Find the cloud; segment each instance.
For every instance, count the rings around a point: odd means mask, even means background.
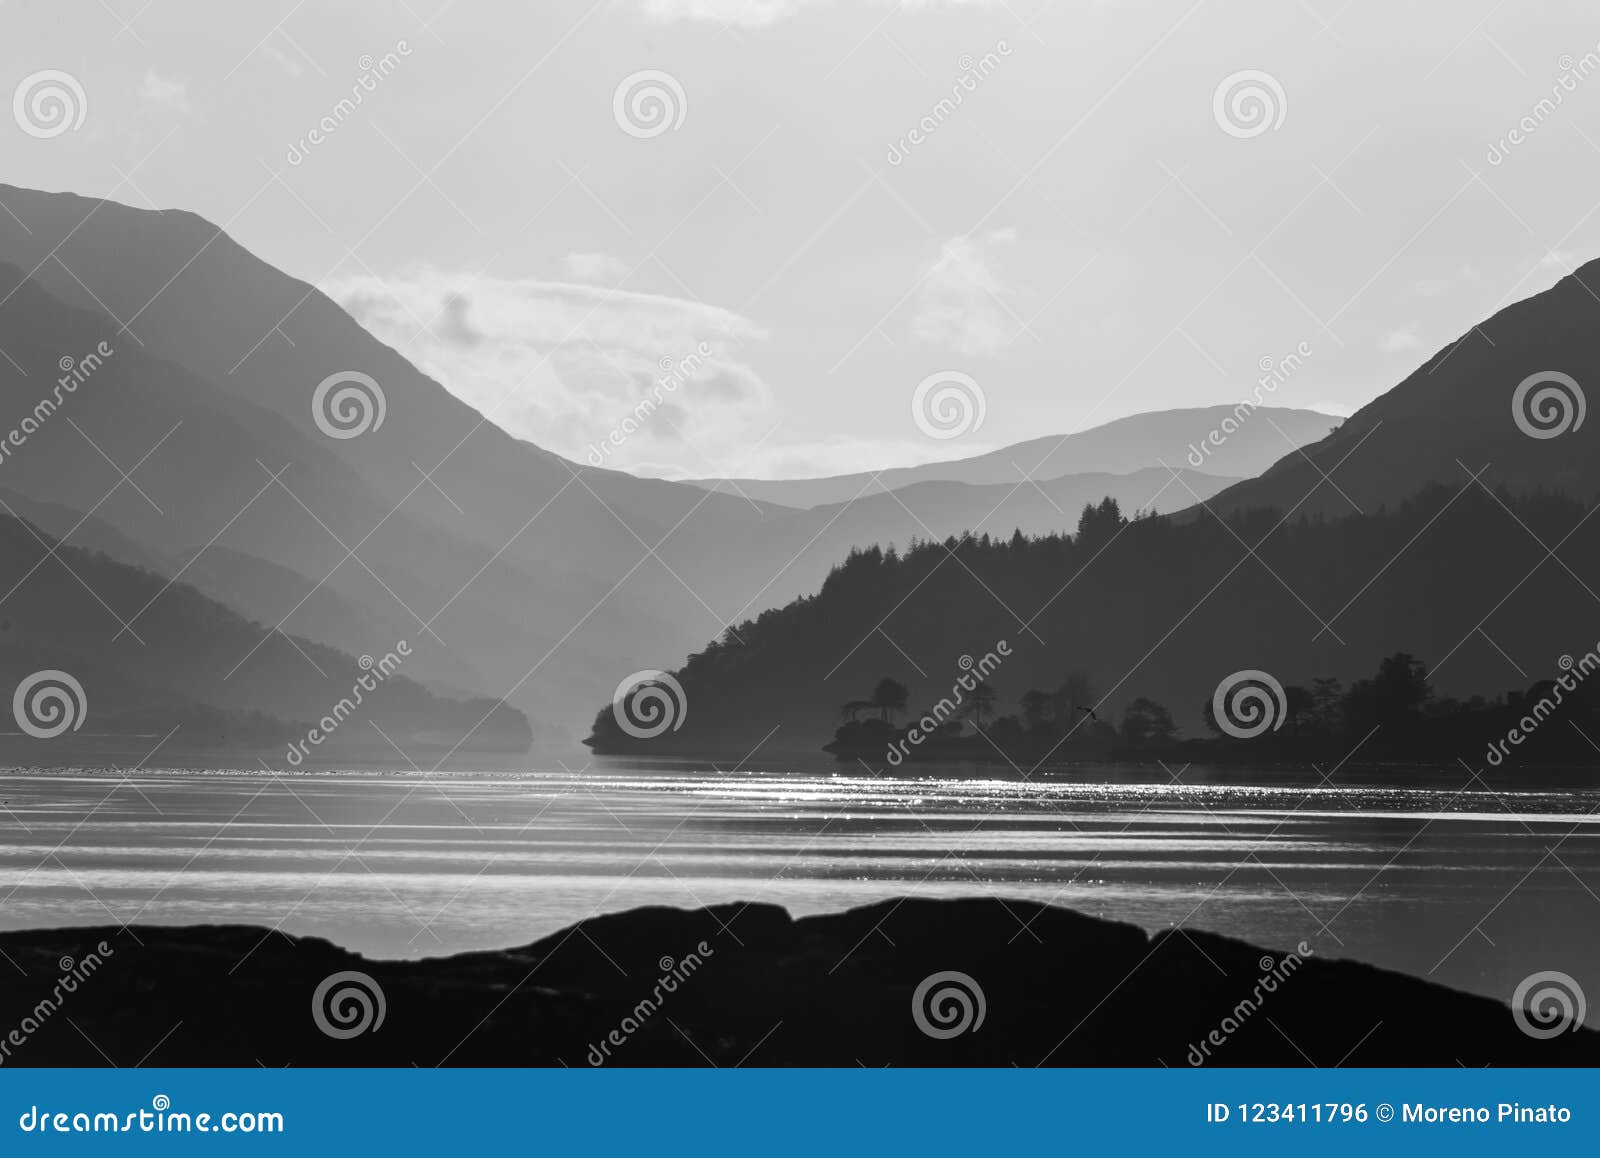
[[[1386,354],[1419,353],[1429,348],[1412,325],[1385,334],[1380,343],[1380,350]]]
[[[618,284],[633,271],[633,266],[621,259],[604,253],[584,253],[574,252],[568,254],[563,261],[563,267],[567,276],[583,282],[592,282],[611,285]]]
[[[911,335],[923,342],[969,356],[993,355],[1011,345],[1021,327],[1003,298],[1010,292],[1001,279],[993,251],[1016,242],[1015,229],[997,229],[978,236],[960,235],[945,241],[924,273],[917,299],[917,311],[911,323]]]
[[[303,75],[305,70],[300,61],[293,58],[276,46],[270,38],[262,43],[261,48],[262,53],[281,68],[291,77],[297,79]]]
[[[369,330],[509,432],[577,461],[593,461],[597,450],[604,465],[626,470],[661,460],[686,465],[683,474],[714,475],[776,423],[772,391],[745,359],[745,349],[767,338],[763,327],[730,311],[688,300],[568,282],[502,278],[476,273],[423,268],[384,279],[367,273],[331,281],[321,287]]]
[[[140,112],[148,114],[167,114],[192,115],[192,109],[189,102],[187,83],[180,79],[163,77],[151,69],[147,69],[136,91]]]

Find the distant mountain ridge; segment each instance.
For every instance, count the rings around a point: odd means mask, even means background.
[[[778,480],[705,478],[682,480],[698,487],[736,491],[753,499],[802,509],[847,501],[861,494],[870,495],[928,482],[958,482],[976,485],[1015,485],[1027,479],[1042,483],[1071,474],[1127,474],[1162,464],[1240,480],[1260,473],[1296,448],[1324,438],[1342,419],[1318,411],[1281,407],[1251,407],[1252,422],[1241,421],[1239,409],[1234,404],[1140,413],[1071,434],[1033,439],[973,457],[829,477]],[[1208,434],[1238,428],[1208,447]]]

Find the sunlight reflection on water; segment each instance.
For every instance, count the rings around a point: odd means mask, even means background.
[[[374,956],[416,956],[525,943],[593,914],[649,904],[685,906],[756,899],[808,915],[902,895],[993,895],[1059,904],[1154,929],[1180,923],[1279,947],[1306,940],[1318,953],[1362,959],[1503,999],[1524,975],[1559,968],[1600,990],[1600,796],[1593,792],[1468,792],[1441,786],[1242,785],[1090,779],[1033,780],[713,772],[620,768],[426,777],[411,773],[0,773],[0,927],[210,922],[253,923],[324,936]]]

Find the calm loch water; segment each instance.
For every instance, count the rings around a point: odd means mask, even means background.
[[[1221,775],[1155,773],[1161,784],[1111,769],[1075,770],[1068,778],[1027,782],[952,773],[890,779],[770,771],[735,773],[616,764],[584,770],[425,777],[411,773],[140,772],[136,774],[0,771],[0,928],[120,923],[250,923],[321,936],[373,956],[418,956],[525,943],[593,914],[653,903],[688,907],[733,900],[765,900],[808,915],[901,895],[991,895],[1057,904],[1155,929],[1175,925],[1224,933],[1278,949],[1305,941],[1320,955],[1351,957],[1505,1000],[1525,975],[1550,968],[1572,974],[1591,996],[1591,1025],[1600,1013],[1600,793],[1462,791],[1441,780],[1427,787],[1242,786]]]

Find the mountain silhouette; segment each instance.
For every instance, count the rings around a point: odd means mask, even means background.
[[[948,690],[959,658],[984,655],[1005,639],[1016,652],[990,680],[1005,704],[1033,689],[1056,687],[1067,670],[1087,671],[1113,712],[1141,698],[1169,706],[1181,730],[1196,734],[1203,704],[1221,679],[1240,669],[1270,670],[1285,683],[1361,678],[1399,650],[1422,658],[1447,696],[1490,695],[1556,674],[1558,657],[1584,654],[1600,636],[1600,598],[1586,579],[1600,564],[1590,506],[1600,488],[1596,424],[1584,421],[1583,383],[1600,381],[1600,343],[1593,328],[1600,263],[1591,263],[1549,289],[1496,313],[1318,442],[1212,497],[1180,485],[1193,504],[1170,518],[1107,522],[1086,511],[1077,533],[1027,541],[982,535],[947,538],[906,553],[857,552],[835,571],[816,596],[759,617],[699,651],[676,674],[692,707],[681,727],[644,742],[617,729],[612,708],[601,708],[589,742],[600,750],[736,748],[773,732],[797,748],[831,733],[843,704],[886,674],[912,686],[912,709]],[[1241,418],[1241,430],[1265,416],[1261,411]]]
[[[1265,654],[1316,673],[1355,677],[1402,648],[1440,665],[1443,690],[1466,695],[1509,682],[1505,660],[1473,631],[1482,616],[1505,618],[1547,575],[1508,593],[1483,586],[1497,569],[1543,554],[1483,488],[1523,495],[1540,486],[1586,501],[1597,488],[1592,422],[1553,438],[1530,438],[1511,410],[1518,384],[1546,370],[1592,380],[1598,359],[1587,325],[1595,266],[1488,320],[1318,443],[1287,454],[1260,478],[1229,485],[1187,462],[1094,480],[1080,470],[1034,486],[1022,480],[922,484],[804,510],[575,464],[505,433],[371,336],[325,295],[261,262],[198,216],[8,188],[14,221],[0,219],[0,286],[10,285],[0,317],[0,389],[11,414],[28,415],[68,359],[113,350],[55,414],[0,463],[0,486],[46,507],[59,531],[136,544],[141,564],[197,584],[247,617],[261,618],[260,651],[276,626],[356,654],[374,654],[390,636],[415,642],[412,676],[436,688],[508,699],[550,744],[566,743],[628,673],[649,668],[707,671],[705,655],[681,662],[709,639],[727,662],[752,642],[742,625],[827,602],[835,618],[795,646],[845,645],[812,675],[831,686],[798,688],[799,668],[769,684],[765,670],[792,657],[763,643],[742,658],[749,683],[703,709],[670,742],[740,742],[766,735],[763,694],[807,722],[778,742],[813,748],[810,730],[837,717],[833,680],[855,687],[893,671],[912,678],[1009,633],[1020,650],[1043,645],[1044,667],[1087,667],[1107,693],[1170,702],[1184,727],[1222,655],[1259,668]],[[1109,494],[1129,511],[1150,502],[1198,528],[1172,555],[1130,553],[1159,533],[1144,526],[1088,551],[1067,542],[1075,505]],[[357,438],[332,437],[319,423],[312,396],[328,376],[354,371],[381,383],[386,417]],[[1427,534],[1433,589],[1384,592],[1419,564],[1362,574],[1393,527]],[[895,546],[898,569],[885,568],[884,603],[840,601],[837,566],[852,550]],[[1289,441],[1257,410],[1243,415],[1217,453]],[[1457,507],[1481,515],[1485,539],[1513,531],[1489,567],[1468,535],[1450,538]],[[913,539],[948,544],[915,559],[947,561],[912,595],[887,577],[910,575]],[[1437,527],[1407,524],[1427,483],[1450,487]],[[1056,568],[1041,575],[995,569],[994,543]],[[1186,660],[1181,639],[1202,633],[1226,606],[1235,626]],[[1119,426],[1178,434],[1202,411]],[[1555,631],[1531,631],[1526,664],[1553,660],[1531,645],[1557,647]],[[1281,530],[1256,521],[1271,509],[1293,513]],[[1051,544],[1032,553],[1014,540],[1019,529]],[[725,736],[714,725],[722,712],[744,715]],[[1171,630],[1154,669],[1142,656]],[[1469,640],[1449,639],[1453,606]],[[1080,442],[1068,466],[1095,461]]]
[[[415,675],[438,686],[506,699],[527,714],[547,748],[574,744],[593,705],[635,669],[671,666],[732,623],[814,591],[852,546],[943,536],[980,524],[996,534],[1069,528],[1081,491],[1007,481],[994,496],[935,488],[910,501],[877,494],[852,504],[800,510],[574,463],[507,434],[372,336],[326,295],[258,260],[217,227],[192,214],[5,187],[10,216],[0,219],[0,342],[16,365],[0,361],[0,397],[12,414],[28,414],[59,373],[61,358],[83,358],[105,341],[113,352],[57,415],[0,465],[0,485],[31,500],[79,512],[124,538],[161,571],[182,576],[262,623],[358,653],[403,633],[416,644]],[[314,393],[330,375],[370,375],[384,395],[384,419],[357,437],[333,438],[318,424]],[[1158,477],[1098,488],[1138,506],[1170,481]],[[1184,503],[1183,487],[1167,485],[1162,510]],[[1196,478],[1194,489],[1208,495],[1216,484]]]
[[[1600,307],[1600,260],[1587,263],[1545,291],[1505,307],[1433,355],[1406,378],[1343,422],[1335,432],[1299,453],[1287,454],[1259,477],[1230,487],[1210,505],[1219,512],[1268,507],[1334,514],[1398,503],[1432,482],[1460,489],[1486,464],[1491,478],[1517,491],[1542,486],[1585,498],[1600,490],[1600,421],[1578,422],[1600,380],[1600,344],[1595,337],[1595,319]],[[1539,387],[1533,386],[1522,407],[1523,423],[1546,437],[1529,436],[1514,408],[1519,386],[1532,377],[1554,372],[1571,378],[1578,392],[1556,386],[1570,401],[1549,400],[1551,423],[1540,423],[1534,410]]]
[[[1026,477],[1042,484],[1068,475],[1127,474],[1162,464],[1240,480],[1257,475],[1297,447],[1319,440],[1342,420],[1316,411],[1281,407],[1254,407],[1252,422],[1240,422],[1235,405],[1177,409],[1133,415],[1071,434],[1033,439],[980,455],[910,467],[816,478],[770,480],[713,478],[685,480],[708,489],[736,490],[755,500],[802,508],[846,502],[861,494],[873,494],[934,481],[1014,487]],[[1224,423],[1238,423],[1238,430],[1208,446],[1207,434],[1225,431]]]
[[[73,710],[76,737],[109,754],[146,753],[163,737],[174,750],[195,746],[249,748],[281,754],[312,726],[330,716],[339,722],[314,749],[321,758],[397,758],[391,743],[418,756],[448,748],[476,722],[465,751],[522,752],[532,739],[526,721],[518,711],[486,699],[451,701],[434,694],[404,673],[409,643],[396,640],[386,652],[356,658],[312,641],[274,633],[261,642],[263,629],[186,585],[54,539],[23,519],[0,513],[0,593],[5,595],[4,627],[0,631],[0,687],[15,689],[40,672],[66,672],[82,687],[84,703]],[[58,752],[14,733],[0,740],[10,759],[55,758]],[[124,629],[140,608],[147,609],[132,628]],[[357,705],[354,687],[366,680]]]
[[[1495,695],[1561,674],[1561,657],[1581,657],[1600,641],[1600,604],[1581,576],[1600,573],[1600,526],[1590,503],[1562,495],[1434,487],[1387,511],[1332,519],[1256,509],[1227,519],[1125,518],[1110,505],[1085,514],[1077,534],[1033,539],[966,538],[926,543],[904,553],[858,551],[840,565],[817,594],[764,614],[709,644],[673,673],[687,706],[675,730],[638,740],[620,726],[625,704],[599,707],[590,741],[598,751],[682,753],[817,749],[831,736],[844,707],[886,675],[908,687],[907,718],[920,716],[984,658],[1007,652],[982,678],[994,688],[997,713],[1017,713],[1030,689],[1056,689],[1068,672],[1081,671],[1095,696],[1075,701],[1112,720],[1142,698],[1167,708],[1184,734],[1203,735],[1204,710],[1220,682],[1236,672],[1262,669],[1285,685],[1366,678],[1388,654],[1404,650],[1425,662],[1440,693],[1458,698]],[[1462,752],[1437,754],[1481,761],[1482,747],[1464,740]],[[1561,544],[1561,565],[1549,560],[1534,539]]]

